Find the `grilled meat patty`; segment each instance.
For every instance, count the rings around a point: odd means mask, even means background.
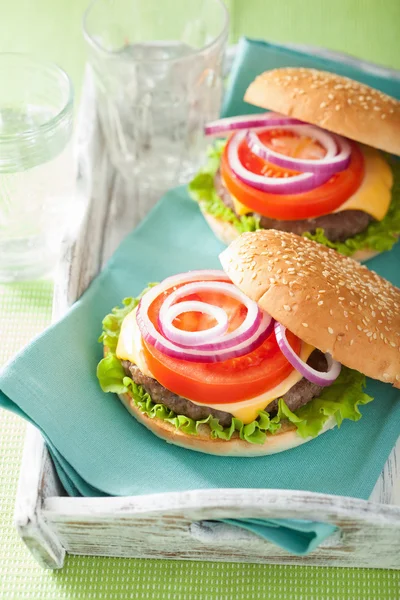
[[[324,229],[326,237],[333,242],[338,241],[343,241],[365,230],[373,219],[370,215],[362,211],[356,210],[347,210],[342,212],[325,215],[315,218],[299,220],[281,220],[273,219],[254,213],[250,213],[260,218],[260,227],[264,229],[274,229],[289,232],[300,235],[306,232],[314,234],[317,228]],[[223,183],[220,171],[217,171],[214,180],[214,184],[218,195],[225,205],[235,212],[234,206],[231,195]]]
[[[224,427],[230,426],[232,418],[232,414],[206,406],[196,404],[170,391],[163,386],[156,380],[142,373],[138,367],[129,361],[125,360],[121,361],[127,375],[131,377],[134,382],[142,386],[151,397],[154,403],[162,403],[176,413],[189,417],[195,420],[200,420],[206,418],[211,414],[219,420],[220,424]],[[311,400],[319,394],[323,388],[303,378],[286,393],[283,398],[290,410],[294,411]],[[319,350],[315,350],[309,357],[308,364],[314,368],[322,372],[327,370],[327,363],[325,357]],[[276,399],[273,403],[268,406],[268,412],[272,414],[277,412],[278,402]]]

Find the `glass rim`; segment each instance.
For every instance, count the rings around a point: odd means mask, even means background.
[[[210,41],[210,42],[186,56],[163,59],[145,59],[140,62],[157,63],[170,63],[184,61],[196,54],[198,54],[207,50],[218,44],[228,33],[230,15],[226,5],[223,0],[211,0],[222,8],[223,20],[222,28],[219,34]],[[88,17],[94,6],[103,0],[92,0],[84,13],[82,19],[82,28],[84,37],[88,44],[99,52],[113,58],[112,52],[106,49],[94,39],[94,37],[88,32],[87,25]],[[118,60],[132,61],[129,57],[118,55]]]
[[[72,110],[74,98],[74,88],[71,79],[65,70],[56,63],[49,61],[43,60],[36,56],[29,53],[21,52],[0,52],[0,61],[4,58],[16,58],[22,61],[34,63],[36,66],[48,68],[67,84],[67,99],[63,102],[62,107],[54,116],[39,125],[30,127],[14,133],[0,134],[0,142],[18,138],[28,138],[39,132],[45,133],[60,123],[63,119],[69,110]]]

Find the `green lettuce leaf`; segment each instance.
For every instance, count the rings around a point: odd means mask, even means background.
[[[323,229],[317,229],[314,234],[308,233],[303,234],[309,239],[314,240],[347,256],[352,256],[357,250],[368,249],[381,252],[390,250],[396,242],[400,234],[400,159],[385,154],[386,159],[390,164],[394,177],[391,202],[388,212],[382,221],[370,223],[366,230],[355,236],[349,238],[344,242],[332,242],[326,236]],[[190,196],[198,202],[203,211],[235,226],[239,233],[260,229],[259,218],[249,215],[238,217],[235,212],[226,206],[217,194],[214,185],[214,177],[220,163],[220,159],[226,142],[220,141],[208,149],[208,161],[206,165],[194,178],[188,185]]]
[[[220,198],[217,193],[214,186],[214,178],[219,166],[221,157],[226,142],[217,141],[216,144],[208,149],[208,160],[205,166],[194,178],[188,185],[188,189],[191,196],[194,200],[198,202],[203,211],[215,217],[231,224],[241,233],[251,231],[255,231],[260,228],[259,223],[259,218],[245,215],[240,217],[237,216],[234,211],[227,207]]]
[[[321,392],[320,396],[293,412],[288,408],[281,398],[278,404],[278,417],[279,421],[286,418],[297,427],[298,434],[302,437],[315,437],[321,430],[329,417],[334,416],[339,427],[344,419],[355,421],[359,420],[362,416],[359,410],[359,406],[370,402],[374,399],[363,392],[367,382],[365,376],[357,371],[342,367],[341,373],[335,382]]]
[[[117,306],[112,309],[111,313],[105,316],[102,322],[102,326],[103,330],[98,341],[103,343],[104,346],[111,352],[115,353],[122,322],[127,315],[138,305],[141,298],[152,286],[153,288],[156,283],[149,283],[147,287],[142,292],[138,297],[128,297],[123,299],[121,307]]]
[[[324,389],[319,397],[293,412],[287,406],[281,397],[278,403],[278,412],[273,418],[266,410],[259,411],[257,419],[247,424],[234,417],[229,427],[223,427],[216,418],[210,415],[205,419],[196,421],[186,416],[177,414],[161,403],[154,403],[150,395],[140,386],[127,377],[120,361],[116,356],[115,352],[123,318],[136,307],[140,299],[147,290],[155,284],[150,284],[139,297],[124,299],[122,307],[116,307],[103,320],[103,332],[99,339],[109,352],[98,364],[97,375],[102,391],[120,394],[129,393],[135,406],[150,418],[158,418],[166,421],[187,434],[196,435],[201,425],[208,425],[211,437],[229,441],[236,431],[240,438],[250,443],[263,444],[268,434],[273,435],[281,428],[282,421],[288,421],[295,425],[299,434],[303,437],[316,437],[330,416],[334,415],[339,427],[345,418],[355,421],[362,417],[358,407],[371,401],[373,399],[362,391],[366,385],[365,376],[356,371],[343,367],[337,380],[330,386]]]

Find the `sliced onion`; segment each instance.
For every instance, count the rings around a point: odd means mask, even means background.
[[[277,178],[254,174],[243,166],[239,158],[238,151],[239,146],[248,133],[245,131],[234,134],[229,143],[227,156],[229,164],[233,172],[241,181],[254,188],[267,192],[271,192],[275,194],[294,194],[304,192],[319,186],[328,181],[331,175],[322,174],[304,173],[286,178]]]
[[[231,283],[217,282],[201,282],[197,283],[190,283],[180,288],[171,294],[166,300],[160,310],[159,318],[161,327],[164,331],[164,320],[167,312],[172,304],[181,298],[187,295],[203,291],[218,291],[236,299],[246,307],[247,313],[243,323],[234,331],[224,336],[221,340],[216,339],[214,343],[202,345],[200,349],[210,351],[227,349],[239,343],[243,342],[256,332],[260,324],[262,316],[262,312],[257,303],[251,300],[242,292]]]
[[[302,127],[301,133],[317,140],[326,149],[326,154],[324,158],[315,160],[307,159],[299,159],[286,156],[273,150],[262,143],[257,134],[253,131],[249,131],[247,135],[248,145],[252,152],[263,159],[280,167],[287,168],[294,170],[323,175],[332,175],[347,168],[350,162],[351,152],[350,144],[343,138],[339,136],[332,136],[314,127]],[[291,126],[283,128],[297,133],[300,128]],[[339,147],[339,152],[337,155],[337,143]]]
[[[272,123],[274,127],[288,125],[301,125],[304,123],[296,119],[272,113],[267,113],[239,116],[221,119],[207,124],[204,129],[206,136],[214,136],[227,134],[237,130],[253,128],[263,128]]]
[[[171,287],[171,280],[176,282],[177,278],[170,278],[166,286],[166,281],[150,290],[140,301],[136,315],[137,322],[142,336],[147,343],[169,356],[189,361],[210,363],[223,361],[245,355],[259,346],[272,332],[273,324],[272,318],[260,309],[256,303],[249,299],[231,283],[216,281],[212,284],[211,289],[224,292],[239,299],[247,308],[247,314],[244,321],[235,332],[217,337],[213,343],[203,343],[196,346],[193,345],[189,347],[177,344],[166,337],[163,329],[159,332],[148,317],[148,311],[152,303],[158,296]],[[173,300],[200,289],[210,289],[210,283],[206,281],[196,283],[191,281],[191,283],[178,289],[167,297],[160,311],[160,322],[161,320],[161,311],[166,303],[164,319],[161,323],[165,328],[165,320]],[[177,277],[181,284],[185,278],[190,281],[192,274],[188,273]],[[207,332],[197,332],[198,337]],[[172,301],[168,300],[173,295]],[[208,279],[205,275],[202,279]]]
[[[162,329],[165,336],[171,341],[179,345],[194,346],[200,346],[209,341],[224,334],[228,328],[228,317],[225,311],[221,308],[204,302],[194,301],[186,301],[170,306],[165,312],[162,322]],[[173,325],[174,318],[186,312],[199,312],[212,316],[218,323],[214,326],[202,331],[197,332],[180,330]]]
[[[230,279],[223,270],[195,270],[171,276],[165,279],[158,285],[153,287],[151,291],[156,290],[156,288],[162,287],[165,290],[185,282],[202,281],[208,280],[206,281],[218,280],[230,282]],[[157,297],[157,293],[155,297]]]
[[[309,381],[323,387],[329,386],[336,380],[340,373],[341,369],[341,364],[333,359],[329,353],[324,353],[328,364],[328,372],[321,372],[314,369],[300,359],[298,355],[294,352],[289,343],[286,336],[286,328],[281,324],[275,321],[274,329],[277,342],[282,353],[295,369],[305,378]]]

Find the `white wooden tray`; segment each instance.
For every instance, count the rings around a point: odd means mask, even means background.
[[[16,502],[15,523],[21,537],[39,563],[46,568],[62,568],[66,553],[94,555],[267,563],[372,567],[400,569],[400,442],[394,449],[376,485],[370,501],[305,492],[279,490],[239,489],[208,490],[118,498],[68,498],[59,481],[41,436],[32,426],[28,426]],[[116,174],[109,161],[97,119],[93,87],[89,70],[86,76],[78,128],[79,171],[78,184],[88,196],[88,213],[77,239],[66,243],[55,286],[53,320],[57,320],[84,291],[122,239],[152,207],[158,198],[153,194],[140,193],[133,184],[129,190]],[[336,524],[340,528],[316,550],[306,557],[296,557],[251,533],[223,524],[210,527],[207,520],[240,517],[271,518],[296,518],[322,521]],[[358,66],[374,72],[389,71],[357,61]],[[341,55],[339,59],[351,62],[355,59]],[[398,72],[388,72],[398,79]],[[313,48],[314,53],[327,53]]]

